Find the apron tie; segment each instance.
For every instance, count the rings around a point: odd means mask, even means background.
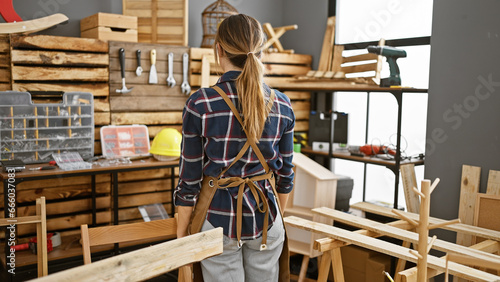
[[[242,213],[243,193],[246,185],[248,186],[256,202],[257,208],[259,212],[264,213],[264,218],[262,238],[262,242],[260,248],[261,251],[267,249],[267,236],[269,216],[269,206],[263,191],[254,182],[268,179],[266,180],[271,180],[274,176],[273,172],[271,171],[265,174],[248,178],[233,177],[217,179],[212,177],[209,181],[209,185],[214,186],[219,189],[222,189],[234,187],[238,187],[237,212],[236,216],[237,226],[237,234],[238,247],[241,247],[243,243],[241,239],[242,219],[243,215]]]

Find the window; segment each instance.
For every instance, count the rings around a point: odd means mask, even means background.
[[[400,39],[431,36],[432,0],[417,1],[385,0],[372,1],[368,0],[338,0],[336,6],[336,44],[346,44],[380,40],[380,38],[396,40]],[[365,136],[368,144],[376,145],[396,143],[397,103],[393,96],[388,93],[370,93],[368,128],[368,136],[365,135],[367,100],[366,93],[336,92],[335,110],[349,113],[349,145],[365,145]],[[425,143],[427,108],[427,94],[414,94],[406,93],[403,98],[402,119],[402,146],[403,154],[408,156],[417,155],[425,152]],[[428,88],[430,49],[430,45],[418,45],[416,46],[397,46],[407,52],[407,57],[397,59],[403,86],[422,88]],[[385,202],[392,206],[394,198],[394,173],[382,166],[367,165],[366,178],[366,188],[365,201],[375,200]],[[362,201],[364,165],[355,162],[336,159],[333,166],[336,174],[347,175],[354,178],[354,187],[351,203]],[[398,202],[399,206],[405,206],[403,187],[400,180]],[[423,178],[424,166],[416,166],[417,184]],[[390,76],[389,67],[384,58],[382,78]]]

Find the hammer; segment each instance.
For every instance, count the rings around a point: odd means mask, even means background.
[[[116,92],[119,93],[130,93],[133,88],[127,89],[126,85],[125,84],[125,52],[124,48],[120,48],[119,51],[119,58],[121,70],[122,85],[122,89],[116,89]]]

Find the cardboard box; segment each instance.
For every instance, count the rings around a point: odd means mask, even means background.
[[[365,279],[366,282],[385,282],[389,280],[383,272],[390,272],[391,259],[388,255],[379,254],[368,259],[366,264],[365,273],[366,278]]]
[[[352,245],[349,245],[341,248],[342,263],[343,267],[345,282],[385,282],[390,280],[383,274],[383,271],[390,272],[391,257],[386,255],[367,249]],[[333,281],[333,275],[329,278]]]
[[[127,16],[116,14],[98,13],[85,18],[80,21],[81,38],[94,38],[106,41],[117,41],[138,42],[138,21],[136,16]]]

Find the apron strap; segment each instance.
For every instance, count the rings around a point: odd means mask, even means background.
[[[246,130],[243,126],[243,122],[238,111],[232,102],[226,94],[220,87],[214,85],[213,89],[215,89],[224,100],[230,108],[237,119],[241,125],[246,135],[249,136]],[[266,173],[269,172],[269,167],[255,141],[247,139],[247,141],[250,145],[254,151],[258,158],[261,164],[265,168]],[[266,105],[267,113],[269,113],[273,106],[275,97],[275,93],[272,89],[270,97]],[[239,159],[235,159],[231,165]]]
[[[265,214],[264,219],[262,239],[261,250],[266,249],[269,210],[267,202],[264,200],[265,196],[262,190],[257,188],[254,181],[264,180],[265,179],[269,180],[273,189],[273,193],[277,196],[275,188],[275,182],[273,173],[270,169],[263,155],[254,140],[251,140],[247,138],[247,140],[243,147],[230,165],[227,167],[219,174],[217,184],[218,188],[226,188],[238,186],[237,219],[237,237],[238,243],[241,247],[242,212],[242,197],[245,186],[248,186],[256,201],[259,211]],[[250,145],[258,158],[266,173],[262,175],[250,178],[243,179],[238,177],[232,177],[224,179],[219,178],[235,163],[241,158],[248,148]],[[230,108],[234,115],[241,125],[246,135],[248,136],[248,131],[243,127],[243,122],[239,113],[234,105],[225,92],[219,86],[215,86],[212,88],[216,90]],[[269,99],[266,104],[266,116],[269,114],[273,106],[275,98],[275,93],[272,89]],[[263,209],[260,208],[260,202],[262,199]],[[280,212],[279,207],[278,203],[278,212]]]

